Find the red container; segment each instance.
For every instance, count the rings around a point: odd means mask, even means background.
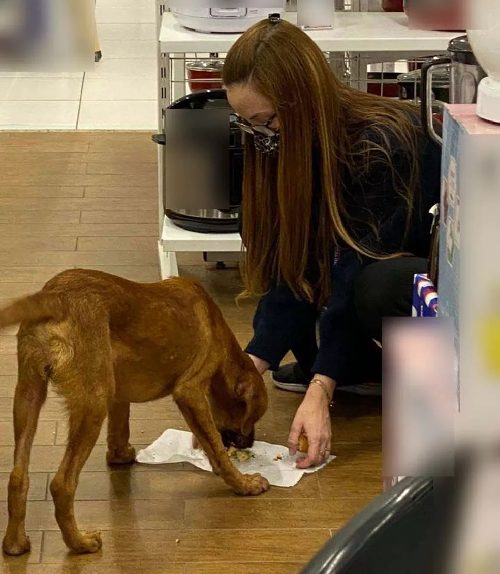
[[[383,0],[382,5],[383,10],[387,12],[402,12],[404,9],[403,4],[403,0]]]
[[[371,94],[376,95],[393,98],[399,98],[399,87],[397,79],[400,73],[390,72],[384,72],[383,74],[380,72],[369,72],[368,75],[367,92]]]
[[[222,74],[223,62],[219,61],[201,61],[197,62],[189,63],[186,66],[189,85],[192,92],[210,89],[219,89],[223,87],[222,78]]]
[[[465,0],[405,0],[405,10],[408,15],[410,28],[415,29],[443,31],[463,31],[467,29]]]

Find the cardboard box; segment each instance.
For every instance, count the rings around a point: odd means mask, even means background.
[[[457,351],[459,356],[459,393],[461,412],[459,419],[459,432],[474,440],[496,435],[500,445],[500,417],[497,412],[500,401],[500,126],[482,120],[476,115],[476,105],[448,105],[445,110],[441,205],[439,287],[439,316],[452,317]]]

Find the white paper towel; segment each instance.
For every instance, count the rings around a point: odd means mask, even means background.
[[[232,459],[233,464],[244,474],[259,473],[267,479],[272,486],[291,487],[298,483],[304,474],[316,472],[331,462],[335,457],[331,455],[323,465],[304,470],[296,468],[295,462],[301,455],[289,456],[287,447],[271,444],[264,442],[256,441],[250,450],[254,456],[247,461],[242,462]],[[137,462],[147,464],[161,464],[187,462],[203,470],[212,471],[210,463],[202,449],[192,449],[192,433],[173,429],[168,429],[155,441],[145,449],[139,451],[136,458]]]

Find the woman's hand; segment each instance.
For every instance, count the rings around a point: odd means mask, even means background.
[[[291,456],[297,452],[299,437],[302,432],[306,435],[309,446],[308,452],[306,457],[297,461],[296,467],[304,469],[323,463],[330,456],[332,434],[329,407],[335,386],[335,382],[330,378],[318,375],[313,379],[320,380],[323,384],[311,383],[293,421],[288,442]]]

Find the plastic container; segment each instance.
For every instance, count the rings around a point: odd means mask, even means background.
[[[367,79],[368,79],[367,88],[367,92],[371,94],[387,97],[397,98],[399,95],[398,78],[399,74],[396,72],[368,72]]]
[[[222,88],[222,77],[223,61],[197,61],[186,65],[190,90],[193,92],[210,89],[218,89]]]

